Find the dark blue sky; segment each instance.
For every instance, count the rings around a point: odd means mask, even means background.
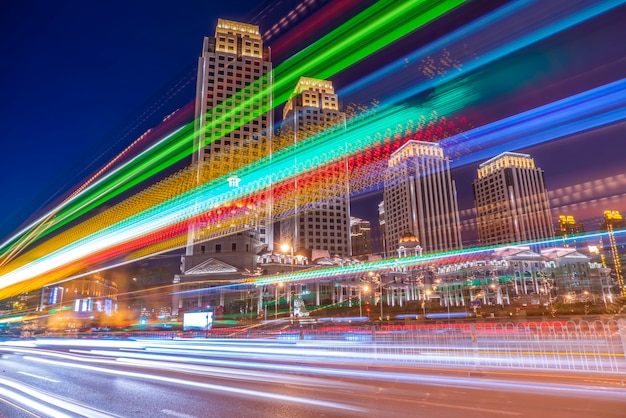
[[[253,18],[261,1],[218,2],[186,0],[177,2],[152,0],[112,1],[57,1],[10,0],[0,2],[0,118],[2,151],[0,157],[0,237],[4,238],[37,210],[43,207],[50,197],[78,183],[106,161],[98,158],[125,147],[142,132],[130,129],[149,116],[163,112],[171,103],[156,109],[157,99],[169,96],[163,90],[179,81],[193,78],[204,35],[213,35],[218,17],[248,20]],[[195,91],[195,81],[191,80],[190,87],[173,100],[190,99]]]
[[[179,2],[150,0],[91,2],[80,1],[9,0],[0,2],[0,71],[2,146],[0,158],[0,239],[6,237],[31,216],[57,198],[68,192],[166,114],[191,100],[195,91],[195,67],[204,36],[213,34],[218,17],[257,23],[265,30],[298,2],[294,0],[221,2],[184,0]],[[497,64],[483,86],[498,90],[497,80],[510,80],[511,68],[531,57],[543,66],[533,68],[532,84],[520,71],[514,94],[504,100],[485,102],[466,110],[465,116],[476,126],[618,79],[626,74],[626,50],[624,26],[626,7],[622,8]],[[548,188],[561,188],[584,181],[623,174],[626,128],[623,124],[528,150],[545,170]],[[393,50],[378,54],[348,73],[339,74],[333,81],[338,90],[375,67],[443,34],[449,29],[504,2],[498,1],[484,7],[475,2],[423,32],[416,38],[398,43]],[[477,169],[475,164],[456,171],[460,209],[472,208],[471,185]],[[376,224],[375,212],[378,196],[355,200],[353,213],[368,217]],[[167,92],[176,83],[185,86],[176,96]],[[623,195],[626,190],[618,188],[607,193]],[[306,38],[294,51],[315,40]],[[263,9],[271,2],[273,9]],[[556,68],[566,73],[550,72]]]

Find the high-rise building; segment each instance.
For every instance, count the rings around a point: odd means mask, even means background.
[[[386,225],[385,216],[384,201],[380,201],[378,205],[378,209],[379,231],[379,237],[382,254],[387,254],[388,252],[386,245]]]
[[[619,290],[622,296],[626,296],[626,288],[620,255],[620,249],[615,236],[615,229],[622,229],[626,228],[626,219],[624,219],[619,211],[613,210],[605,210],[603,220],[600,225],[600,229],[608,232],[608,238],[613,262],[612,268],[618,284]],[[622,249],[621,253],[624,253],[623,247]]]
[[[473,184],[478,230],[481,243],[485,245],[538,240],[554,236],[547,190],[546,189],[543,170],[535,166],[534,160],[530,155],[511,152],[506,152],[480,164],[478,171],[478,178]]]
[[[581,223],[577,223],[574,217],[570,215],[560,215],[559,218],[558,230],[555,231],[555,235],[560,236],[566,237],[571,235],[585,232],[584,225]]]
[[[292,244],[296,250],[327,250],[330,255],[351,256],[349,192],[348,185],[347,166],[332,175],[336,176],[331,187],[322,191],[314,202],[304,196],[304,191],[296,178],[294,188],[296,192],[294,217],[282,220],[280,226],[281,241]],[[293,94],[284,107],[282,130],[284,135],[292,135],[294,144],[326,129],[336,128],[343,129],[345,122],[345,113],[340,110],[338,98],[330,81],[301,77],[298,82]]]
[[[424,252],[434,252],[462,248],[455,181],[451,177],[449,162],[439,144],[411,140],[390,155],[384,184],[384,194],[385,249],[387,257],[395,254],[401,238],[407,233],[412,233],[418,240]]]
[[[273,131],[273,119],[271,109],[272,66],[269,48],[264,47],[258,26],[226,20],[219,18],[214,37],[205,37],[198,65],[196,100],[195,151],[192,162],[198,163],[199,177],[211,171],[222,175],[270,154]],[[259,213],[260,221],[255,227],[261,240],[271,248],[273,244],[273,233],[270,220],[272,203],[270,198],[262,207],[255,208]],[[201,231],[196,230],[195,237],[202,236]],[[195,248],[194,254],[200,249]],[[190,242],[198,240],[191,238]]]
[[[371,242],[371,226],[370,221],[354,217],[351,217],[350,221],[351,225],[351,233],[352,255],[364,255],[372,253]]]
[[[214,37],[205,37],[198,67],[195,114],[196,120],[192,162],[197,164],[199,182],[220,178],[237,169],[270,155],[273,136],[273,120],[271,108],[272,67],[269,48],[264,47],[258,26],[226,20],[219,18]],[[239,278],[257,269],[256,256],[266,245],[271,251],[273,243],[273,233],[271,219],[272,202],[270,198],[253,208],[251,218],[259,220],[246,225],[229,224],[231,228],[224,235],[212,236],[207,225],[199,224],[190,228],[186,253],[182,258],[181,273],[174,276],[174,291],[172,297],[172,314],[176,316],[186,309],[199,309],[209,304],[224,306],[223,294],[192,292],[200,286],[198,282],[228,283],[230,279]],[[238,179],[231,175],[227,180],[231,187],[238,187]]]

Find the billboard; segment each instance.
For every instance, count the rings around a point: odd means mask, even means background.
[[[183,330],[204,330],[211,329],[213,320],[213,312],[189,312],[183,314]]]

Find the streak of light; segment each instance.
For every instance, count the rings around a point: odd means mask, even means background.
[[[163,220],[163,218],[159,218],[162,223],[155,223],[157,229],[146,229],[142,230],[138,229],[134,231],[129,231],[130,235],[117,237],[116,239],[102,240],[103,244],[105,241],[109,247],[129,240],[136,239],[149,233],[158,231],[158,228],[164,228],[168,223]],[[22,277],[31,278],[51,269],[55,269],[77,260],[76,255],[73,255],[66,258],[58,258],[57,260],[58,264],[52,264],[48,267],[41,270],[31,271],[26,274],[19,277],[17,281],[8,280],[8,284],[13,284],[25,280],[27,280]],[[90,247],[90,252],[79,254],[77,258],[85,257],[89,254],[105,251],[107,247],[95,246],[97,247]],[[187,225],[181,225],[174,231],[167,232],[168,234],[177,233],[181,237]],[[107,254],[100,254],[99,256],[93,257],[89,261],[96,261],[107,257]],[[226,200],[231,197],[237,197],[227,193],[222,193],[219,197],[226,196]],[[146,241],[136,241],[135,247],[146,244]],[[19,268],[8,274],[19,272],[22,273]],[[78,240],[76,244],[85,244],[86,242]],[[592,15],[586,12],[584,16],[588,17]],[[129,246],[124,248],[127,250],[134,248]],[[290,171],[288,175],[294,175],[296,174]],[[170,218],[170,226],[174,218]],[[116,253],[109,253],[108,256],[114,255]],[[67,271],[63,271],[62,274],[67,274]],[[94,236],[101,235],[97,232]],[[157,240],[157,237],[152,238]],[[164,238],[162,235],[160,239]],[[289,176],[283,176],[286,178]],[[536,42],[536,38],[534,38]]]
[[[461,155],[451,165],[455,167],[486,159],[501,152],[527,147],[606,125],[626,119],[626,78],[602,86],[501,120],[443,140],[441,144],[447,154]],[[472,152],[462,151],[465,142],[472,144]]]
[[[255,360],[250,361],[250,354],[246,355],[242,354],[242,360],[215,359],[218,347],[209,347],[222,344],[213,342],[193,344],[189,341],[160,343],[152,340],[142,342],[149,350],[172,350],[170,355],[148,357],[155,361],[161,359],[167,362],[188,362],[200,364],[210,364],[220,367],[230,367],[248,370],[267,370],[303,374],[335,379],[355,379],[379,382],[384,381],[412,384],[425,384],[433,386],[488,390],[496,388],[512,393],[524,392],[557,394],[562,393],[573,393],[577,396],[591,396],[606,399],[623,399],[622,388],[594,387],[544,382],[513,381],[502,379],[478,379],[460,376],[444,376],[415,373],[411,367],[405,371],[369,370],[346,368],[345,357],[343,362],[330,356],[322,361],[319,367],[311,357],[305,343],[277,348],[275,355],[257,343],[251,344],[244,340],[237,340],[225,345],[223,355],[227,356],[233,347],[247,348],[251,353],[255,353]],[[26,356],[25,359],[60,366],[65,366],[106,373],[157,380],[180,384],[197,384],[197,383],[139,373],[125,372],[66,362],[42,359]],[[484,367],[492,362],[492,357],[488,354],[477,358],[472,354],[449,358],[450,364],[475,364],[475,360]],[[138,364],[148,365],[144,361],[145,355],[140,353],[125,353],[126,362],[131,365],[134,355],[140,360]],[[95,350],[94,355],[103,356],[120,357],[120,352],[114,351],[108,353]],[[337,369],[331,365],[323,366],[335,360],[343,365]],[[502,373],[502,368],[497,358],[492,364]],[[397,356],[397,362],[403,365],[405,354]],[[332,351],[333,347],[328,347],[328,342],[323,342],[323,349]],[[292,363],[287,364],[276,362],[278,358]],[[509,375],[516,376],[518,372],[508,371]],[[305,364],[299,360],[305,358],[310,362]],[[289,353],[289,356],[281,356],[280,353]],[[261,347],[265,353],[257,352]],[[361,357],[363,353],[359,351],[357,356]],[[198,356],[208,355],[207,359]],[[84,361],[83,357],[74,360]],[[369,348],[373,350],[374,346],[370,344]],[[427,353],[423,359],[429,359]],[[265,358],[268,362],[259,362]],[[363,348],[369,347],[364,343]],[[340,351],[342,346],[337,346]]]
[[[98,260],[93,254],[113,248],[120,254],[146,245],[145,236],[168,227],[165,237],[173,235],[183,236],[191,224],[190,219],[200,213],[204,213],[222,205],[224,201],[231,201],[253,195],[266,188],[269,183],[280,183],[293,178],[299,174],[341,159],[369,145],[365,138],[387,126],[397,125],[413,116],[408,109],[388,109],[379,113],[376,120],[369,123],[365,129],[359,126],[351,131],[338,131],[324,134],[325,142],[312,140],[298,145],[299,164],[294,166],[291,155],[294,149],[290,148],[277,153],[270,159],[261,160],[254,164],[256,170],[252,172],[241,170],[235,172],[245,185],[233,191],[223,181],[221,185],[211,183],[193,190],[188,196],[182,195],[165,205],[158,205],[136,216],[130,216],[118,225],[102,229],[89,237],[74,239],[73,243],[55,252],[46,247],[48,255],[40,257],[33,266],[17,269],[5,275],[4,282],[10,285],[28,279],[91,255],[91,264]],[[464,140],[488,149],[463,156],[452,165],[464,164],[493,153],[492,147],[497,147],[498,141],[504,141],[508,149],[512,146],[511,135],[521,136],[525,145],[546,140],[620,118],[626,117],[622,110],[626,96],[626,79],[594,89],[462,134],[463,142],[455,137],[443,141],[441,145],[453,144],[452,148],[462,148]],[[152,238],[153,242],[162,240],[165,235],[161,234]],[[114,254],[109,251],[99,258],[110,258]],[[582,121],[580,116],[599,113]],[[566,127],[557,129],[551,126],[560,126],[567,122]],[[135,240],[133,244],[124,244],[130,240]]]
[[[69,402],[51,395],[45,392],[37,390],[21,383],[0,377],[0,384],[11,387],[13,390],[17,390],[34,398],[63,409],[82,416],[87,416],[95,418],[110,418],[112,415],[74,402]],[[4,397],[17,403],[27,405],[31,408],[36,410],[49,416],[60,417],[65,417],[69,418],[75,415],[68,415],[64,414],[30,398],[27,398],[22,395],[18,394],[13,391],[0,388],[0,392]]]
[[[337,93],[345,98],[358,92],[365,92],[372,97],[377,97],[384,103],[396,103],[450,81],[508,55],[613,9],[625,3],[624,0],[616,0],[600,2],[589,0],[563,3],[547,2],[536,0],[522,0],[508,4],[452,32],[346,87]],[[449,52],[452,56],[469,58],[457,64],[461,71],[449,71],[439,77],[431,78],[407,68],[407,63],[418,62],[444,50]],[[475,53],[468,57],[467,50],[469,44]]]
[[[411,2],[397,2],[390,0],[381,0],[357,16],[283,63],[274,70],[274,84],[268,88],[266,76],[234,96],[245,97],[244,101],[218,117],[210,116],[214,114],[221,114],[223,105],[209,111],[209,115],[203,116],[211,119],[212,123],[206,125],[205,130],[210,133],[214,126],[219,125],[227,118],[234,117],[237,122],[231,126],[233,130],[271,109],[262,109],[245,118],[239,117],[242,110],[266,96],[274,94],[273,105],[278,106],[283,103],[290,97],[293,86],[302,74],[313,74],[317,77],[327,77],[346,68],[403,36],[411,32],[466,1],[458,0]],[[197,135],[204,137],[203,133],[194,132],[192,122],[156,144],[133,161],[122,165],[118,168],[121,172],[112,173],[107,179],[103,179],[100,188],[85,190],[71,197],[70,201],[61,205],[65,208],[73,200],[82,196],[82,203],[77,203],[76,209],[70,207],[65,210],[76,217],[119,194],[190,154],[189,145]],[[206,139],[202,146],[228,133],[220,129],[218,133]],[[56,208],[40,220],[44,221],[53,213],[58,212],[63,208]],[[61,221],[55,226],[61,226],[66,219],[61,211]],[[377,40],[373,44],[366,41],[372,37]],[[367,48],[356,47],[368,43]],[[253,93],[259,88],[261,93]],[[13,236],[7,243],[17,238]],[[382,37],[377,35],[384,32]]]
[[[336,402],[331,402],[286,395],[277,394],[261,391],[245,389],[222,385],[199,382],[177,378],[172,378],[151,374],[134,372],[130,372],[80,364],[75,364],[44,359],[28,356],[23,358],[30,361],[64,367],[68,367],[100,373],[122,376],[155,381],[178,385],[189,386],[214,391],[230,393],[253,397],[293,403],[307,405],[357,412],[365,412],[366,410],[362,408]]]

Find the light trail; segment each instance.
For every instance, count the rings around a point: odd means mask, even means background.
[[[112,245],[117,245],[133,240],[139,239],[138,237],[146,234],[153,233],[172,225],[178,225],[175,230],[183,231],[184,227],[183,223],[186,215],[181,218],[180,219],[181,211],[176,212],[172,210],[171,213],[163,212],[164,217],[159,217],[153,228],[144,228],[138,227],[134,229],[132,228],[128,228],[122,222],[109,228],[120,227],[120,230],[129,235],[121,235],[113,239],[107,236],[107,240],[101,240],[102,243],[106,242]],[[27,279],[32,278],[46,271],[50,271],[61,267],[62,265],[73,262],[82,257],[86,257],[91,254],[101,251],[105,251],[106,248],[98,245],[91,248],[92,253],[77,252],[67,257],[68,252],[66,250],[63,257],[57,259],[57,264],[52,263],[43,269],[36,272],[30,271],[27,274],[18,276],[18,280],[14,281],[8,280],[9,284],[14,284]],[[215,205],[219,205],[225,201],[227,202],[236,198],[241,198],[241,194],[237,195],[230,193],[223,189],[213,189],[213,192],[216,192],[219,197],[217,202],[214,199]],[[287,179],[297,174],[289,167],[284,173],[281,173],[282,178]],[[593,14],[586,10],[585,13],[582,12],[577,15],[577,19],[587,18]],[[9,269],[12,273],[23,273],[24,261],[21,261],[22,267],[13,270]],[[38,251],[48,253],[51,248],[46,246]],[[568,20],[569,24],[575,24],[580,21],[573,18]],[[159,210],[163,209],[167,211],[167,209],[161,206],[154,206],[155,210]],[[604,6],[614,5],[612,7],[621,2],[610,2]],[[103,237],[99,232],[93,237],[96,239]],[[600,13],[600,10],[606,11],[606,9],[595,8],[596,13]],[[104,253],[99,256],[93,258],[106,258]],[[563,28],[568,26],[564,24],[558,27],[562,30]],[[357,56],[355,59],[362,59],[362,54]],[[82,241],[79,240],[75,241],[84,244],[88,241]],[[251,193],[259,192],[260,188],[256,190],[252,190]],[[137,215],[138,216],[146,216],[145,212]],[[36,260],[38,257],[31,257],[30,260]],[[181,238],[172,238],[175,242]],[[285,72],[288,72],[289,67],[284,67],[286,68]],[[178,199],[184,199],[183,197],[175,198]],[[379,19],[374,21],[380,23]],[[146,245],[145,241],[141,244]],[[166,202],[166,205],[170,203],[172,202]],[[15,264],[10,267],[14,268]],[[534,38],[536,40],[542,38]],[[163,239],[162,235],[159,239]],[[66,270],[63,274],[67,274]],[[299,149],[302,147],[299,144]],[[276,158],[280,157],[278,154]],[[278,178],[277,181],[281,181]],[[190,219],[188,216],[186,219]],[[156,218],[150,218],[153,220]],[[548,32],[549,33],[555,33],[553,32]],[[210,207],[206,209],[211,209]],[[171,233],[171,231],[167,233]],[[26,260],[28,260],[27,256]]]
[[[425,1],[398,2],[393,0],[381,0],[332,32],[278,66],[273,72],[274,84],[268,88],[267,76],[238,92],[234,96],[246,98],[242,103],[223,113],[223,108],[227,103],[210,110],[204,117],[213,121],[204,128],[209,133],[228,118],[234,118],[235,122],[229,130],[220,129],[216,134],[203,140],[203,146],[258,117],[271,109],[261,109],[245,117],[239,116],[243,109],[269,95],[274,95],[273,103],[274,107],[281,105],[290,97],[293,87],[302,74],[311,74],[315,77],[328,77],[350,66],[461,4],[467,0]],[[159,141],[130,162],[124,164],[94,185],[83,190],[28,227],[28,231],[41,222],[50,223],[37,236],[28,238],[31,242],[56,229],[73,219],[137,185],[157,173],[195,152],[190,146],[198,136],[204,137],[204,132],[194,132],[194,122],[191,122],[163,140]],[[12,242],[20,236],[22,232],[8,239],[0,248]],[[376,41],[364,48],[360,46],[376,37]],[[55,218],[45,221],[53,213]]]
[[[626,78],[510,117],[460,134],[442,141],[441,145],[447,155],[456,155],[460,156],[451,165],[455,167],[487,159],[502,152],[531,146],[620,121],[626,119]],[[467,151],[467,144],[471,144],[471,151]]]
[[[288,402],[305,405],[309,405],[342,410],[347,410],[355,412],[365,412],[366,410],[362,408],[336,402],[325,401],[287,395],[278,394],[262,391],[246,389],[223,385],[201,382],[179,378],[172,378],[154,374],[133,372],[80,364],[75,364],[53,360],[49,360],[35,357],[25,356],[24,359],[30,361],[64,367],[74,368],[92,372],[136,378],[145,380],[161,382],[169,384],[187,386],[202,389],[235,394],[277,401]]]
[[[142,239],[129,246],[123,244],[166,228],[164,237],[183,236],[188,227],[198,221],[193,218],[221,206],[226,202],[235,201],[258,193],[271,183],[278,184],[289,180],[300,174],[342,159],[370,146],[373,141],[372,134],[383,131],[389,126],[400,126],[415,115],[410,109],[399,108],[380,111],[366,126],[359,124],[351,129],[326,132],[297,145],[298,165],[293,165],[294,146],[278,152],[271,159],[267,158],[253,164],[254,172],[249,167],[232,173],[241,179],[242,187],[231,189],[225,181],[208,183],[163,204],[154,206],[136,216],[124,216],[124,221],[85,237],[69,239],[74,243],[65,247],[61,253],[50,251],[50,246],[43,249],[47,254],[38,259],[39,269],[27,271],[10,282],[14,276],[21,272],[19,268],[6,275],[4,281],[14,284],[110,248],[116,248],[117,254],[147,245],[146,239]],[[569,133],[626,117],[626,112],[622,111],[626,102],[626,79],[523,113],[460,135],[465,140],[484,148],[500,141],[512,147],[510,137],[515,134],[523,139],[526,146],[531,141],[548,140]],[[459,166],[483,157],[482,152],[473,152],[456,161]],[[450,142],[459,150],[464,149],[464,142],[456,137],[441,142],[444,147]],[[162,241],[164,236],[160,233],[151,240]],[[599,120],[593,115],[581,122],[580,117],[598,114]],[[566,128],[549,129],[567,123]],[[68,239],[62,234],[60,242],[65,243]],[[45,264],[49,259],[54,259],[57,263]],[[113,255],[109,253],[99,257],[104,259]],[[94,224],[91,230],[97,230],[100,224]],[[530,136],[531,132],[537,132],[536,137]],[[493,151],[481,151],[490,155]]]
[[[383,105],[399,103],[411,97],[452,81],[499,59],[625,4],[625,0],[612,0],[600,2],[593,0],[570,1],[566,3],[535,0],[521,0],[508,4],[417,50],[348,86],[337,93],[343,97],[354,97],[358,101],[366,101],[377,96]],[[475,53],[464,61],[459,62],[457,71],[451,69],[438,77],[432,78],[425,74],[417,71],[406,63],[419,62],[442,51],[447,51],[452,57],[459,59],[466,56],[468,44]],[[356,95],[362,91],[367,97]]]

